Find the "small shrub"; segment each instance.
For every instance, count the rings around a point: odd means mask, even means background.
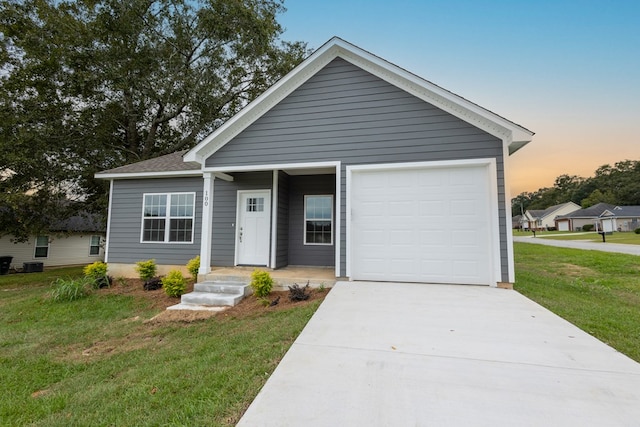
[[[594,225],[593,224],[586,224],[582,226],[582,231],[587,231],[585,232],[592,231],[594,227]]]
[[[171,270],[162,280],[162,286],[164,289],[166,294],[171,297],[178,297],[185,293],[186,289],[186,281],[182,274],[179,270]]]
[[[113,280],[114,279],[107,275],[107,264],[101,261],[97,261],[84,267],[83,272],[86,277],[91,280],[94,288],[97,289],[110,286]]]
[[[186,266],[190,274],[193,279],[197,279],[198,272],[200,267],[200,257],[199,255],[189,260]]]
[[[145,281],[151,279],[156,276],[157,268],[156,263],[154,259],[144,261],[140,261],[136,263],[136,268],[135,268],[139,275],[140,279],[145,280]]]
[[[56,279],[52,284],[51,299],[55,302],[67,302],[74,301],[89,295],[93,286],[93,281],[87,277],[73,279],[69,278],[64,279],[60,278]]]
[[[144,282],[143,289],[148,291],[152,290],[156,290],[162,288],[163,286],[162,278],[158,277],[153,277],[155,278],[150,279]]]
[[[325,284],[323,283],[322,282],[318,288],[317,287],[317,292],[322,293],[324,293],[327,289]]]
[[[635,234],[640,234],[640,226],[638,229],[637,227],[634,231]]]
[[[301,288],[297,283],[292,286],[288,286],[289,290],[289,301],[300,301],[307,300],[310,296],[310,294],[306,292],[309,287],[309,281],[305,286]]]
[[[273,280],[270,275],[267,271],[259,270],[255,270],[251,276],[251,282],[250,284],[253,290],[256,297],[261,298],[267,297],[271,292],[273,285]]]

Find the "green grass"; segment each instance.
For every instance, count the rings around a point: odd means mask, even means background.
[[[560,248],[522,243],[514,243],[516,270],[515,289],[623,353],[640,362],[640,257],[623,254]]]
[[[75,425],[234,425],[314,312],[319,303],[287,310],[265,312],[242,318],[220,316],[193,323],[154,323],[145,321],[159,312],[146,301],[129,296],[96,293],[74,302],[56,303],[47,298],[51,281],[59,277],[78,277],[82,270],[78,268],[0,277],[0,425],[60,426]]]
[[[536,236],[551,236],[557,234],[565,234],[569,232],[564,231],[536,231]],[[533,236],[533,232],[529,231],[523,231],[515,229],[513,231],[513,236],[522,237],[531,237]]]

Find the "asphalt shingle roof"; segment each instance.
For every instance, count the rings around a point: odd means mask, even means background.
[[[201,165],[196,162],[183,162],[183,155],[189,150],[183,150],[155,158],[134,163],[108,170],[100,172],[96,175],[106,174],[125,173],[134,173],[180,171],[196,171],[201,169]]]
[[[591,218],[600,216],[604,211],[609,210],[613,212],[615,206],[607,203],[599,203],[588,208],[584,208],[565,215],[560,216],[557,218],[582,218],[587,217]]]

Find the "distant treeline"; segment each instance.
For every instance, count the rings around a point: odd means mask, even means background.
[[[585,178],[574,175],[561,175],[556,178],[553,187],[541,188],[533,192],[524,192],[512,199],[512,216],[520,214],[528,209],[545,209],[551,206],[571,201],[585,208],[601,202],[622,206],[640,205],[640,160],[625,160],[617,163],[613,166],[607,165],[600,166],[595,172],[593,177]]]

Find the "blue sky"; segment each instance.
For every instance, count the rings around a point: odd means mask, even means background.
[[[511,195],[553,185],[554,178],[563,173],[590,176],[598,166],[626,159],[640,160],[640,1],[517,1],[468,1],[288,0],[279,21],[285,28],[284,39],[306,41],[311,48],[318,48],[333,36],[338,36],[352,43],[536,132],[533,142],[510,158]]]

